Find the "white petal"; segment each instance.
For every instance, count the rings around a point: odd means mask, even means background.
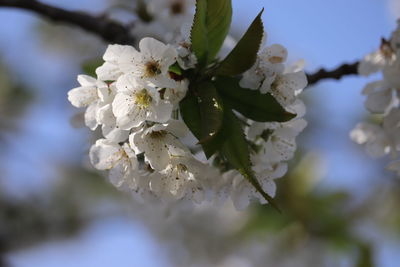
[[[155,60],[159,60],[162,59],[165,49],[166,51],[167,46],[161,42],[153,38],[149,37],[145,37],[139,42],[139,46],[140,52],[144,54],[146,56],[151,57]]]
[[[367,55],[360,63],[358,67],[358,72],[360,75],[369,76],[369,75],[382,69],[384,66],[386,62],[384,57],[380,51],[375,52]]]
[[[96,74],[98,78],[99,79],[103,81],[114,81],[118,79],[122,74],[122,73],[119,67],[116,63],[105,62],[104,64],[96,69]]]
[[[144,87],[146,87],[146,85],[140,83],[140,80],[139,80],[134,76],[131,74],[125,74],[121,76],[116,83],[117,92],[136,92],[134,91],[140,90]]]
[[[97,92],[97,88],[93,86],[89,86],[91,87],[81,87],[75,88],[69,91],[68,94],[68,99],[71,103],[73,106],[78,107],[78,108],[87,106],[91,104],[97,100],[98,99]]]
[[[381,91],[374,92],[368,95],[367,99],[365,103],[365,106],[370,112],[375,113],[384,113],[390,104],[392,100],[392,91],[390,90],[379,90]]]
[[[251,188],[245,183],[247,182],[243,180],[240,184],[235,186],[235,187],[232,191],[231,197],[234,205],[237,210],[243,210],[247,208],[250,203],[250,200],[252,195]]]
[[[173,105],[165,101],[159,101],[157,105],[153,107],[149,107],[149,112],[148,117],[147,119],[152,121],[157,122],[163,123],[168,121],[169,120],[170,120],[173,108]]]
[[[362,94],[366,95],[370,94],[374,92],[378,89],[383,87],[383,82],[381,81],[375,81],[367,84],[362,91]]]
[[[91,148],[89,154],[92,165],[97,169],[102,170],[111,169],[121,158],[121,147],[117,144],[108,140],[104,139],[99,139]]]
[[[135,106],[134,102],[135,100],[132,96],[125,93],[117,93],[113,101],[112,106],[112,110],[116,118],[127,116],[130,112],[131,113]]]
[[[127,140],[129,135],[129,131],[125,130],[123,130],[114,125],[115,126],[109,125],[102,125],[102,133],[104,137],[114,142],[122,142]]]
[[[269,62],[274,64],[278,63],[282,63],[285,61],[286,61],[288,53],[286,48],[281,45],[277,44],[274,44],[269,47],[266,47],[260,54],[261,57],[265,60],[269,61]]]
[[[95,130],[99,124],[97,120],[97,115],[98,107],[97,103],[95,103],[90,105],[89,105],[84,115],[85,123],[85,125],[91,129],[91,130]]]
[[[372,142],[367,142],[366,147],[366,151],[368,155],[374,158],[379,158],[384,156],[390,153],[390,148],[387,143],[387,141],[383,136],[379,136],[379,138],[378,138]]]
[[[81,86],[85,87],[88,86],[96,86],[97,82],[98,81],[94,78],[90,76],[86,75],[78,75],[77,79]]]
[[[112,167],[109,173],[109,179],[110,181],[115,187],[120,188],[124,186],[129,178],[128,174],[130,173],[129,169],[129,165],[127,165],[124,161],[120,160],[122,161],[117,162],[115,166]]]
[[[175,136],[179,138],[184,138],[189,132],[189,130],[185,123],[182,121],[173,119],[168,121],[167,126],[165,129],[171,133]]]
[[[138,52],[134,47],[127,45],[119,45],[113,44],[115,45],[109,45],[103,57],[104,60],[107,61],[113,62],[130,61],[137,57]]]
[[[156,170],[162,170],[166,168],[170,160],[170,156],[169,155],[168,150],[169,149],[164,146],[166,144],[161,141],[155,140],[151,140],[147,139],[146,141],[148,142],[146,145],[145,153],[145,157],[146,159],[149,163],[152,168]]]

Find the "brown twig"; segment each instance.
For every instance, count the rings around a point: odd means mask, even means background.
[[[105,41],[109,43],[126,44],[134,44],[134,37],[131,35],[128,27],[110,19],[105,17],[92,15],[87,13],[76,11],[70,11],[39,2],[35,0],[0,0],[0,7],[8,7],[24,9],[38,14],[48,19],[56,22],[60,22],[80,27],[80,28],[99,36]]]
[[[327,71],[323,68],[318,71],[315,73],[311,74],[307,74],[308,84],[309,86],[317,83],[322,80],[327,79],[334,79],[338,80],[345,76],[352,75],[357,75],[358,73],[357,69],[358,69],[359,62],[354,62],[356,63],[348,64],[344,64],[331,71]]]
[[[127,44],[134,44],[135,38],[130,33],[129,27],[107,18],[103,16],[95,16],[87,13],[76,11],[70,11],[42,3],[36,0],[0,0],[0,7],[8,7],[24,9],[38,14],[48,19],[56,22],[60,22],[76,26],[99,36],[108,43]],[[340,79],[344,76],[357,74],[357,69],[359,62],[357,62],[350,64],[344,64],[331,71],[326,71],[325,69],[321,69],[315,73],[307,74],[308,86],[313,85],[324,79]]]

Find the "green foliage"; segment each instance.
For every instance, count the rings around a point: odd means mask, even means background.
[[[213,82],[217,88],[219,93],[223,99],[231,105],[233,109],[239,112],[246,117],[259,122],[271,122],[269,121],[283,122],[287,121],[295,117],[295,115],[286,111],[276,100],[271,94],[262,94],[257,90],[253,90],[245,89],[240,87],[237,79],[226,77],[219,77]]]
[[[255,63],[257,58],[257,54],[259,50],[262,40],[264,32],[263,25],[261,17],[263,9],[254,20],[244,35],[239,41],[233,50],[229,54],[220,64],[218,68],[214,71],[218,75],[223,75],[227,76],[232,75],[237,75],[242,73],[251,68]]]
[[[81,67],[83,72],[87,75],[94,77],[96,77],[96,69],[104,63],[102,62],[104,62],[102,58],[93,58],[95,59],[91,59],[84,62]]]
[[[245,177],[266,200],[274,207],[279,210],[272,197],[267,194],[262,188],[254,174],[254,173],[251,167],[250,153],[246,139],[244,135],[241,123],[238,119],[230,109],[225,109],[224,116],[224,128],[223,130],[227,133],[225,142],[223,144],[220,152],[227,161]]]
[[[208,64],[212,62],[220,49],[227,34],[231,23],[232,9],[230,0],[196,0],[196,10],[190,36],[193,50],[199,62],[195,75],[189,76],[190,82],[189,92],[180,104],[181,115],[190,130],[199,141],[207,158],[217,153],[219,158],[224,160],[226,165],[239,171],[267,201],[277,208],[271,196],[264,192],[251,167],[249,143],[244,134],[241,122],[234,113],[232,109],[236,110],[251,119],[258,121],[286,121],[294,117],[294,114],[289,113],[282,108],[270,94],[265,95],[241,88],[238,84],[238,80],[226,77],[213,77],[214,73],[226,75],[239,75],[248,69],[255,63],[260,44],[263,36],[263,25],[261,19],[262,10],[257,16],[238,44],[221,64],[207,69]]]
[[[219,146],[219,142],[212,142],[216,135],[221,129],[223,117],[223,107],[221,101],[213,84],[209,82],[203,82],[205,83],[194,84],[196,85],[190,88],[193,93],[187,95],[183,101],[181,101],[180,106],[182,117],[189,128],[198,140],[206,154],[207,158],[215,153]]]
[[[232,14],[231,0],[196,0],[196,10],[190,36],[193,50],[199,62],[200,66],[206,65],[212,61],[219,51],[228,33],[231,22]]]
[[[199,102],[200,112],[201,118],[203,122],[202,129],[202,137],[199,141],[199,143],[207,143],[207,141],[211,140],[220,129],[222,125],[223,113],[223,109],[220,97],[218,96],[217,91],[213,84],[209,82],[199,84],[198,96]]]
[[[183,72],[178,63],[176,63],[172,65],[169,68],[169,72],[171,72],[177,75],[182,75],[183,73]]]

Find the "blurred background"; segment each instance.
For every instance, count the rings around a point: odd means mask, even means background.
[[[67,99],[67,91],[77,86],[76,75],[88,70],[99,60],[107,45],[97,37],[76,28],[50,23],[34,14],[19,10],[0,7],[0,155],[0,266],[86,266],[205,266],[236,267],[269,266],[367,266],[400,267],[400,179],[383,169],[387,160],[379,161],[367,157],[362,148],[351,142],[349,132],[357,122],[367,118],[360,90],[368,81],[376,78],[347,77],[339,81],[326,80],[306,90],[303,96],[308,108],[307,118],[309,125],[298,140],[299,149],[287,176],[278,180],[278,201],[283,211],[281,215],[269,207],[254,205],[245,211],[238,212],[228,203],[222,207],[202,206],[180,212],[173,206],[153,206],[134,201],[129,195],[117,191],[102,175],[91,168],[88,162],[88,150],[93,141],[93,135],[79,119],[82,115],[70,105]],[[400,16],[400,0],[381,0],[289,1],[233,0],[233,36],[240,36],[262,7],[266,8],[263,17],[268,37],[268,44],[279,43],[288,48],[291,62],[305,58],[307,71],[311,73],[321,67],[332,68],[343,63],[356,61],[379,47],[381,37],[388,37]],[[136,1],[110,0],[74,0],[64,1],[48,0],[44,2],[68,9],[76,9],[130,21]]]

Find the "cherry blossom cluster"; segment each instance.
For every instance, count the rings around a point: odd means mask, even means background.
[[[356,143],[365,145],[366,151],[370,156],[377,158],[389,155],[395,158],[400,150],[400,108],[399,104],[400,74],[400,21],[399,19],[397,28],[392,34],[389,40],[383,39],[379,50],[367,55],[360,63],[358,69],[359,75],[368,76],[381,71],[382,76],[381,80],[371,82],[366,85],[361,93],[366,96],[365,107],[370,113],[378,115],[377,121],[373,122],[364,122],[357,124],[355,128],[351,131],[350,136]],[[386,167],[390,170],[397,171],[400,175],[400,160],[394,160]]]
[[[252,145],[251,159],[255,173],[263,188],[271,196],[275,195],[276,187],[273,180],[281,177],[285,175],[288,168],[286,162],[292,158],[296,150],[296,138],[299,133],[303,131],[307,124],[303,117],[306,112],[305,104],[298,98],[303,89],[307,86],[307,80],[303,70],[302,61],[286,69],[284,64],[288,55],[287,49],[278,44],[275,44],[264,48],[259,52],[257,60],[255,64],[252,68],[245,72],[240,82],[241,87],[253,90],[258,90],[262,93],[271,93],[286,110],[298,115],[290,121],[281,123],[275,122],[270,122],[262,123],[247,119],[246,137]],[[266,200],[234,169],[223,174],[225,180],[232,180],[232,199],[237,209],[243,209],[247,207],[252,199],[256,198],[262,203],[266,203]]]
[[[71,90],[68,94],[69,101],[76,107],[86,107],[85,123],[92,130],[100,127],[104,138],[97,140],[90,150],[90,161],[96,169],[109,171],[109,179],[118,188],[131,191],[145,198],[154,197],[166,200],[189,199],[199,203],[206,199],[222,201],[231,196],[237,209],[245,208],[253,198],[258,198],[262,203],[266,202],[247,180],[236,170],[223,171],[209,164],[216,158],[206,161],[198,152],[195,156],[189,148],[194,142],[186,126],[179,116],[179,101],[185,97],[189,83],[187,79],[168,70],[176,63],[183,69],[187,68],[188,57],[193,59],[193,55],[179,56],[176,48],[151,38],[144,38],[139,42],[139,52],[133,46],[109,45],[103,57],[105,63],[96,70],[97,78],[84,75],[78,75],[79,87]],[[302,118],[305,112],[305,106],[297,97],[306,84],[304,72],[296,68],[285,69],[283,64],[287,56],[287,50],[279,45],[273,45],[262,50],[259,54],[256,65],[244,74],[241,83],[242,87],[271,93],[287,110],[297,114],[296,118],[284,123],[261,123],[247,120],[246,134],[253,147],[252,156],[253,168],[265,191],[273,196],[275,192],[275,185],[273,179],[283,176],[287,169],[286,161],[292,157],[296,147],[295,138],[307,124]]]
[[[109,45],[103,57],[104,63],[96,69],[96,77],[78,75],[79,86],[68,93],[68,98],[74,107],[85,108],[85,123],[92,130],[100,129],[103,137],[95,142],[89,153],[90,160],[95,169],[108,171],[110,180],[117,188],[132,192],[143,199],[156,199],[165,202],[187,200],[198,204],[205,200],[221,204],[230,197],[237,209],[245,209],[254,198],[263,203],[271,202],[276,190],[274,179],[281,177],[287,172],[287,161],[292,158],[296,149],[295,137],[306,127],[304,103],[297,98],[308,82],[301,66],[286,67],[287,51],[283,46],[275,44],[259,50],[253,41],[264,39],[261,12],[237,45],[228,34],[230,19],[216,16],[202,20],[210,12],[221,9],[229,18],[231,10],[231,1],[211,2],[184,0],[151,0],[138,7],[137,13],[140,20],[134,36],[144,37],[138,44],[138,50],[128,45]],[[263,107],[254,114],[241,113],[240,97],[232,108],[221,92],[224,88],[235,95],[242,92],[247,99],[245,110],[252,110],[252,101],[261,96]],[[232,50],[243,49],[244,44],[253,50],[249,53],[251,59],[243,69],[239,52],[226,56],[226,61],[218,61]],[[238,86],[236,90],[218,80],[224,78]],[[227,35],[224,44],[213,31]],[[226,152],[222,147],[234,147],[231,152]],[[202,114],[198,117],[191,110],[197,110]],[[208,46],[201,46],[203,40],[208,40]],[[210,36],[203,35],[205,29],[210,32]],[[238,126],[231,131],[229,124]],[[256,90],[254,94],[247,90]]]
[[[133,191],[145,197],[154,196],[166,199],[175,199],[190,198],[200,203],[204,198],[207,180],[216,173],[214,169],[194,158],[188,147],[179,140],[189,133],[185,125],[176,115],[179,101],[184,97],[188,88],[188,81],[169,72],[169,67],[177,62],[178,55],[176,49],[169,45],[164,44],[152,38],[143,38],[139,44],[140,52],[131,46],[109,45],[103,57],[105,63],[96,70],[97,79],[84,75],[77,76],[81,86],[71,90],[68,94],[68,98],[75,107],[87,107],[85,114],[85,123],[92,130],[101,127],[104,138],[97,140],[90,150],[90,160],[94,167],[100,170],[109,170],[109,179],[116,187]]]

